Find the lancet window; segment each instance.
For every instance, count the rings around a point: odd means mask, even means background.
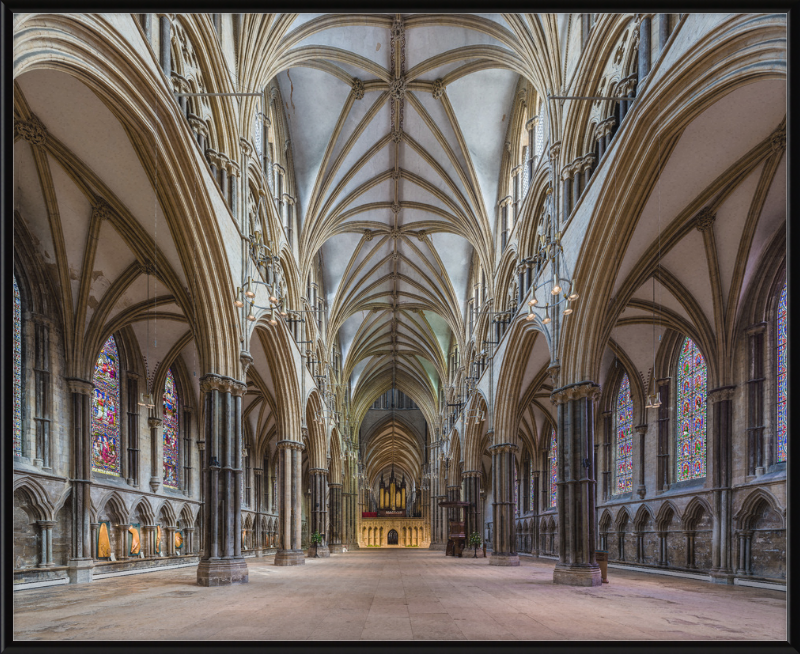
[[[683,343],[678,361],[677,388],[677,482],[705,477],[706,473],[707,365],[702,353],[693,341],[687,337]]]
[[[92,446],[92,471],[117,476],[121,476],[120,439],[120,404],[119,359],[118,351],[113,335],[104,344],[96,362],[92,379],[93,385],[91,440]]]

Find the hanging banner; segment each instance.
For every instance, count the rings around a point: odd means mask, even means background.
[[[100,523],[98,530],[96,549],[98,559],[109,559],[111,555],[110,536],[110,521],[105,521]]]
[[[139,556],[141,545],[141,527],[140,523],[134,523],[129,527],[128,534],[128,556],[135,557]]]

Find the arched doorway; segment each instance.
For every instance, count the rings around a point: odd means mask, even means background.
[[[393,529],[388,532],[387,539],[387,545],[398,545],[398,532]]]

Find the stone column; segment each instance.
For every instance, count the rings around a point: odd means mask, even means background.
[[[608,150],[612,138],[612,134],[616,121],[612,116],[605,121],[604,136],[604,149]]]
[[[212,177],[217,182],[217,173],[219,160],[218,159],[218,154],[214,150],[209,148],[205,150],[205,155],[210,167]]]
[[[205,486],[204,519],[204,552],[197,570],[197,583],[202,586],[216,586],[248,582],[247,564],[241,555],[241,499],[240,495],[241,415],[241,397],[247,387],[234,379],[214,374],[206,374],[200,379],[204,405],[204,453],[202,471]]]
[[[146,559],[155,556],[154,541],[156,529],[156,525],[142,525],[142,550]]]
[[[96,552],[97,534],[101,523],[90,523],[91,533],[91,540],[90,545],[91,553],[91,557],[93,560],[97,560],[96,556]]]
[[[662,491],[668,489],[669,485],[669,463],[670,441],[669,426],[670,404],[670,397],[669,393],[670,385],[670,379],[666,378],[657,380],[659,397],[660,397],[661,404],[658,410],[658,441],[657,460],[656,491]]]
[[[50,406],[51,402],[50,377],[50,321],[42,316],[35,314],[29,314],[33,324],[34,338],[33,366],[34,370],[34,391],[35,455],[33,461],[34,465],[42,468],[47,472],[51,472],[50,451]]]
[[[143,13],[142,16],[142,25],[144,33],[145,39],[148,43],[152,42],[152,13]]]
[[[329,536],[326,532],[326,527],[327,509],[325,499],[327,486],[328,470],[323,468],[313,468],[309,470],[309,475],[311,490],[311,512],[309,528],[310,530],[309,535],[317,531],[323,536],[323,540],[317,548],[317,552],[320,557],[327,557],[331,554],[328,546]],[[309,550],[309,555],[313,556],[314,550],[313,544]]]
[[[579,161],[574,162],[571,169],[572,171],[572,199],[571,206],[573,210],[577,206],[583,189],[582,185],[581,164],[580,159]]]
[[[159,437],[159,430],[162,425],[162,418],[148,417],[148,425],[150,429],[151,461],[151,477],[149,483],[151,489],[153,493],[158,492],[162,478],[162,466],[159,465],[163,454],[163,449],[159,447],[161,440]]]
[[[263,468],[253,468],[254,476],[254,508],[256,515],[253,526],[254,532],[254,547],[257,557],[261,556],[262,542],[261,519],[263,494],[262,487],[262,478]]]
[[[118,552],[117,556],[119,561],[123,561],[129,559],[128,553],[129,551],[127,539],[128,531],[131,525],[129,523],[125,524],[117,524],[118,534]]]
[[[645,477],[645,463],[646,459],[645,454],[645,445],[647,428],[648,428],[647,424],[635,426],[635,430],[639,435],[639,460],[637,465],[638,471],[638,485],[636,492],[642,500],[646,494]]]
[[[686,557],[685,562],[685,566],[690,569],[694,568],[694,545],[695,531],[685,531],[683,532],[685,539],[685,551]]]
[[[669,14],[662,13],[657,15],[656,22],[657,20],[657,32],[658,36],[657,45],[659,56],[663,51],[669,36]]]
[[[127,483],[132,486],[139,486],[139,408],[137,401],[139,396],[138,389],[139,375],[128,371],[127,374],[127,396],[128,400],[127,413]]]
[[[194,534],[194,530],[195,531],[193,527],[186,527],[183,529],[184,535],[184,541],[183,554],[186,555],[195,554]]]
[[[462,475],[465,481],[465,500],[472,503],[471,507],[467,507],[466,526],[466,534],[468,538],[474,532],[478,532],[483,539],[482,528],[482,523],[480,510],[481,470],[471,470],[465,471]]]
[[[171,557],[176,555],[175,542],[175,535],[176,527],[172,526],[165,527],[166,539],[166,556]]]
[[[301,458],[304,447],[302,442],[295,440],[282,440],[277,443],[279,451],[278,490],[279,539],[278,548],[275,558],[275,565],[301,565],[305,563],[305,553],[301,548],[301,504],[302,498],[300,486],[301,474]]]
[[[332,553],[341,553],[343,548],[342,540],[342,484],[329,484],[330,524],[329,551]]]
[[[563,212],[562,225],[568,218],[571,211],[571,200],[572,196],[571,187],[571,170],[569,166],[565,166],[562,171],[563,189],[562,195],[563,201]]]
[[[591,176],[592,171],[595,161],[595,156],[592,152],[583,157],[581,164],[582,169],[584,177],[582,184],[582,191],[584,191],[588,186]]]
[[[763,436],[765,431],[764,426],[764,334],[767,323],[763,322],[748,327],[745,331],[748,338],[748,364],[749,372],[747,385],[748,395],[747,426],[747,461],[746,476],[765,474],[765,464]]]
[[[169,16],[161,16],[159,19],[160,35],[160,41],[159,56],[162,69],[168,81],[171,79],[172,70],[171,63],[171,52],[170,48],[171,38],[171,22]]]
[[[40,540],[39,567],[51,567],[55,565],[52,559],[52,528],[56,521],[38,520],[37,522],[40,528],[41,539]]]
[[[732,425],[731,424],[731,402],[736,386],[725,386],[708,391],[708,409],[711,414],[708,435],[708,477],[713,489],[714,507],[712,542],[712,559],[711,578],[714,583],[733,584],[731,560],[731,493],[730,486]]]
[[[611,492],[610,486],[611,444],[613,437],[613,411],[606,411],[602,413],[604,430],[602,448],[603,452],[602,465],[601,467],[603,479],[602,484],[602,499],[605,503]]]
[[[651,41],[651,14],[641,14],[637,16],[638,28],[638,78],[640,86],[643,83],[650,70],[651,59],[650,57]]]
[[[71,497],[72,511],[71,556],[68,560],[67,572],[70,583],[80,583],[91,582],[93,563],[91,554],[92,546],[90,541],[91,479],[91,415],[90,396],[93,386],[89,381],[74,379],[67,379],[71,397],[73,472]]]
[[[500,443],[489,447],[492,458],[493,508],[493,552],[489,561],[490,565],[519,566],[519,557],[515,549],[514,490],[514,454],[518,447],[511,443]]]
[[[595,559],[595,483],[592,456],[594,450],[593,415],[593,402],[599,395],[600,387],[592,382],[579,382],[554,390],[550,400],[557,405],[558,417],[558,487],[557,494],[559,557],[553,576],[554,583],[581,586],[601,586],[600,568]]]
[[[229,160],[228,156],[223,153],[218,153],[218,160],[219,164],[218,169],[218,174],[219,176],[217,181],[225,203],[230,207],[229,189],[228,180],[228,172]]]

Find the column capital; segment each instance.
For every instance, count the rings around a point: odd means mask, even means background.
[[[324,468],[311,468],[308,470],[309,474],[321,475],[325,475],[327,476],[329,472],[329,470]]]
[[[249,157],[253,149],[249,142],[244,137],[240,137],[239,141],[242,154],[244,158]]]
[[[716,214],[710,207],[703,207],[696,215],[693,220],[693,225],[698,231],[703,232],[711,228],[716,218]]]
[[[714,403],[722,401],[731,400],[734,394],[737,385],[730,385],[728,386],[724,386],[709,390],[707,394],[707,401],[710,403]]]
[[[575,400],[584,398],[597,399],[600,394],[600,386],[592,381],[583,381],[564,386],[553,391],[550,397],[552,403],[556,405],[563,404],[570,400]]]
[[[70,392],[85,395],[90,395],[94,387],[93,383],[89,381],[77,378],[66,378]]]
[[[292,440],[282,440],[277,443],[278,449],[295,449],[301,451],[305,449],[305,445],[301,442]]]
[[[15,137],[18,136],[27,141],[33,145],[40,145],[42,146],[46,144],[48,135],[46,127],[44,125],[35,114],[31,114],[30,120],[26,121],[14,121],[14,129]]]
[[[514,452],[519,449],[518,446],[512,443],[498,443],[500,444],[493,445],[488,448],[490,452],[492,451],[496,451],[499,453],[510,452]]]
[[[643,425],[638,425],[634,427],[637,432],[641,435],[647,434],[646,433],[648,428],[648,424],[641,424]]]
[[[462,477],[465,478],[481,478],[483,473],[479,470],[468,470],[470,471],[465,471],[462,473]]]
[[[767,324],[766,322],[758,322],[760,323],[755,323],[749,326],[744,329],[745,334],[749,336],[762,333],[766,330]]]
[[[57,521],[51,520],[37,520],[37,524],[41,527],[51,527],[55,525]]]
[[[341,489],[343,485],[340,483],[329,483],[329,488],[334,489]]]
[[[232,378],[212,373],[206,373],[200,380],[200,388],[201,392],[206,393],[215,390],[222,392],[229,392],[236,395],[242,396],[246,391],[246,385]]]
[[[164,421],[160,418],[152,417],[148,417],[148,426],[152,429],[160,427]]]

